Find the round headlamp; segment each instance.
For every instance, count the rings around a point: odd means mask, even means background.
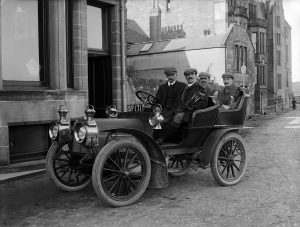
[[[49,128],[49,137],[50,135],[51,140],[55,140],[58,136],[59,129],[59,125],[56,123],[52,123]]]
[[[75,139],[78,143],[80,143],[84,142],[85,139],[87,134],[87,130],[84,124],[82,123],[78,123],[73,127],[75,127],[74,131],[74,135]]]
[[[105,108],[105,112],[108,117],[112,118],[116,118],[118,115],[118,111],[115,105],[111,105],[113,106],[108,106]]]

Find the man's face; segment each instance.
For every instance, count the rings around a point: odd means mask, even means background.
[[[169,83],[174,83],[172,82],[176,81],[177,77],[177,74],[174,72],[175,73],[166,74],[167,79]]]
[[[230,77],[227,77],[223,78],[224,87],[225,86],[227,87],[233,84],[233,79]]]
[[[186,79],[188,84],[192,84],[192,83],[196,82],[196,80],[197,74],[195,73],[191,73],[193,74],[188,74],[186,75]]]
[[[210,79],[206,76],[201,76],[200,75],[199,80],[200,85],[205,86],[206,86],[209,80]]]

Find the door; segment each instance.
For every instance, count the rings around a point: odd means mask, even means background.
[[[96,113],[95,117],[105,117],[105,107],[112,104],[112,86],[111,65],[110,56],[100,56],[94,55],[88,57],[88,77],[89,99],[89,104],[94,106]]]

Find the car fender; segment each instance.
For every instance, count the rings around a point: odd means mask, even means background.
[[[168,184],[168,178],[167,167],[164,153],[163,152],[157,143],[148,135],[142,131],[138,130],[139,129],[125,128],[117,128],[119,129],[115,129],[105,130],[101,132],[109,132],[108,137],[110,133],[125,133],[131,135],[141,143],[146,149],[150,158],[151,162],[151,176],[149,184],[149,187],[158,188],[163,188],[167,186]]]
[[[239,130],[239,128],[219,128],[221,129],[217,129],[211,132],[207,138],[204,144],[203,145],[201,154],[203,151],[206,155],[205,156],[205,162],[209,163],[211,160],[213,152],[217,143],[221,138],[224,135],[229,132],[233,131],[238,132]]]

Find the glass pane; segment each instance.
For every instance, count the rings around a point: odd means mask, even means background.
[[[103,49],[103,38],[102,13],[102,9],[97,7],[89,6],[87,6],[87,20],[88,40],[88,48]]]
[[[12,0],[8,1],[3,1],[1,9],[2,45],[2,74],[4,80],[33,81],[39,81],[40,79],[39,73],[40,73],[39,57],[38,22],[38,0]]]

